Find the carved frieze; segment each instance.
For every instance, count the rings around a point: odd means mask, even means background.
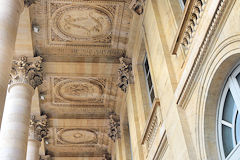
[[[53,93],[53,102],[54,104],[85,105],[103,105],[104,103],[104,95],[106,83],[106,79],[102,78],[90,78],[92,77],[86,78],[74,78],[76,79],[58,77],[54,77],[52,81],[54,89]]]
[[[48,126],[47,117],[46,115],[40,116],[38,116],[32,115],[30,120],[29,131],[29,137],[30,139],[34,139],[39,141],[43,141],[41,140],[46,137],[48,132],[48,128],[47,128]]]
[[[117,114],[113,112],[109,114],[109,131],[108,136],[115,142],[117,139],[121,137],[120,126],[120,119],[118,115],[115,115]]]
[[[118,87],[121,88],[122,91],[125,92],[127,91],[128,84],[132,83],[133,82],[132,67],[132,63],[130,58],[121,57],[119,60],[120,62],[120,66],[118,70]]]
[[[81,129],[77,128],[69,129],[58,128],[57,131],[57,144],[90,144],[97,144],[98,140],[97,133],[96,135],[95,131],[86,129]]]
[[[55,0],[48,3],[48,11],[49,15],[48,32],[49,45],[61,45],[59,44],[67,45],[106,45],[110,46],[113,41],[117,38],[116,35],[119,35],[119,30],[118,33],[116,29],[121,24],[115,20],[120,20],[124,5],[122,2],[110,2],[112,3],[101,1],[86,1],[78,2],[80,1],[70,2],[64,2],[60,0]]]
[[[10,74],[10,79],[9,84],[12,85],[16,84],[23,83],[31,85],[34,89],[39,85],[42,84],[43,79],[41,63],[42,63],[42,58],[40,57],[35,57],[31,59],[24,56],[17,60],[13,60],[12,66]]]

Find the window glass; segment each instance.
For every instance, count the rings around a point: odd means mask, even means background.
[[[232,123],[232,118],[233,120],[232,116],[233,118],[233,113],[235,109],[235,104],[231,93],[230,90],[229,90],[227,94],[224,107],[223,114],[223,120],[228,121],[226,122]]]
[[[149,67],[149,64],[147,56],[145,56],[144,65],[144,70],[147,86],[148,94],[149,96],[150,104],[151,106],[153,102],[155,97],[153,86],[151,75]]]
[[[232,139],[232,130],[231,128],[224,125],[222,125],[222,133],[223,143],[224,151],[226,156],[230,153],[233,148],[233,143],[231,139]]]

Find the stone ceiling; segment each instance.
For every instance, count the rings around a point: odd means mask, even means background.
[[[104,153],[113,153],[113,141],[108,137],[109,121],[108,117],[110,112],[115,111],[117,115],[123,103],[124,93],[116,86],[119,63],[119,58],[125,55],[130,27],[132,13],[128,7],[130,0],[116,0],[93,1],[85,0],[38,0],[35,4],[30,7],[30,17],[32,25],[38,28],[40,32],[32,32],[32,36],[34,55],[44,57],[44,62],[43,66],[44,72],[44,83],[39,87],[40,103],[41,113],[47,115],[49,119],[49,134],[46,146],[47,153],[54,157],[63,158],[67,160],[67,157],[84,157],[88,159],[95,160],[102,159]]]

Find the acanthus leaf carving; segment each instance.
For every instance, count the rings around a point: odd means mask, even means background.
[[[31,60],[33,61],[28,61],[28,58],[24,56],[23,57],[19,57],[21,58],[17,60],[13,60],[12,67],[10,74],[10,79],[9,84],[11,85],[21,83],[29,84],[31,86],[35,89],[38,86],[42,84],[43,78],[41,63],[42,63],[42,58],[40,57],[35,57]]]
[[[48,132],[48,128],[47,128],[48,126],[47,117],[46,115],[40,116],[38,116],[32,115],[30,120],[29,133],[29,137],[30,139],[34,139],[40,141],[42,141],[42,139],[47,137]]]
[[[110,112],[112,113],[109,113],[109,129],[108,136],[115,142],[117,139],[121,137],[120,124],[120,119],[118,115],[114,112]]]
[[[127,91],[128,84],[133,83],[132,67],[132,63],[130,58],[121,57],[119,60],[120,62],[120,66],[118,70],[118,87],[121,88],[122,91],[125,92]]]

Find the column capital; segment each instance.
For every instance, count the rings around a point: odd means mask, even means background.
[[[115,143],[116,139],[117,139],[121,137],[120,128],[120,119],[118,115],[114,112],[110,112],[112,113],[109,113],[109,130],[108,135]]]
[[[132,60],[131,58],[121,57],[120,59],[119,57],[120,65],[120,66],[118,70],[118,87],[121,88],[122,91],[125,92],[127,91],[128,84],[133,83],[132,66]]]
[[[47,135],[48,131],[47,127],[48,127],[47,117],[46,115],[40,116],[39,116],[32,115],[30,120],[29,131],[29,139],[31,139],[36,140],[41,142],[43,138],[45,138]]]
[[[9,85],[23,84],[27,84],[31,86],[35,89],[37,86],[42,84],[43,79],[41,63],[42,63],[42,58],[40,57],[28,58],[24,56],[22,57],[21,57],[17,60],[13,60],[12,67],[10,74],[10,78]]]

